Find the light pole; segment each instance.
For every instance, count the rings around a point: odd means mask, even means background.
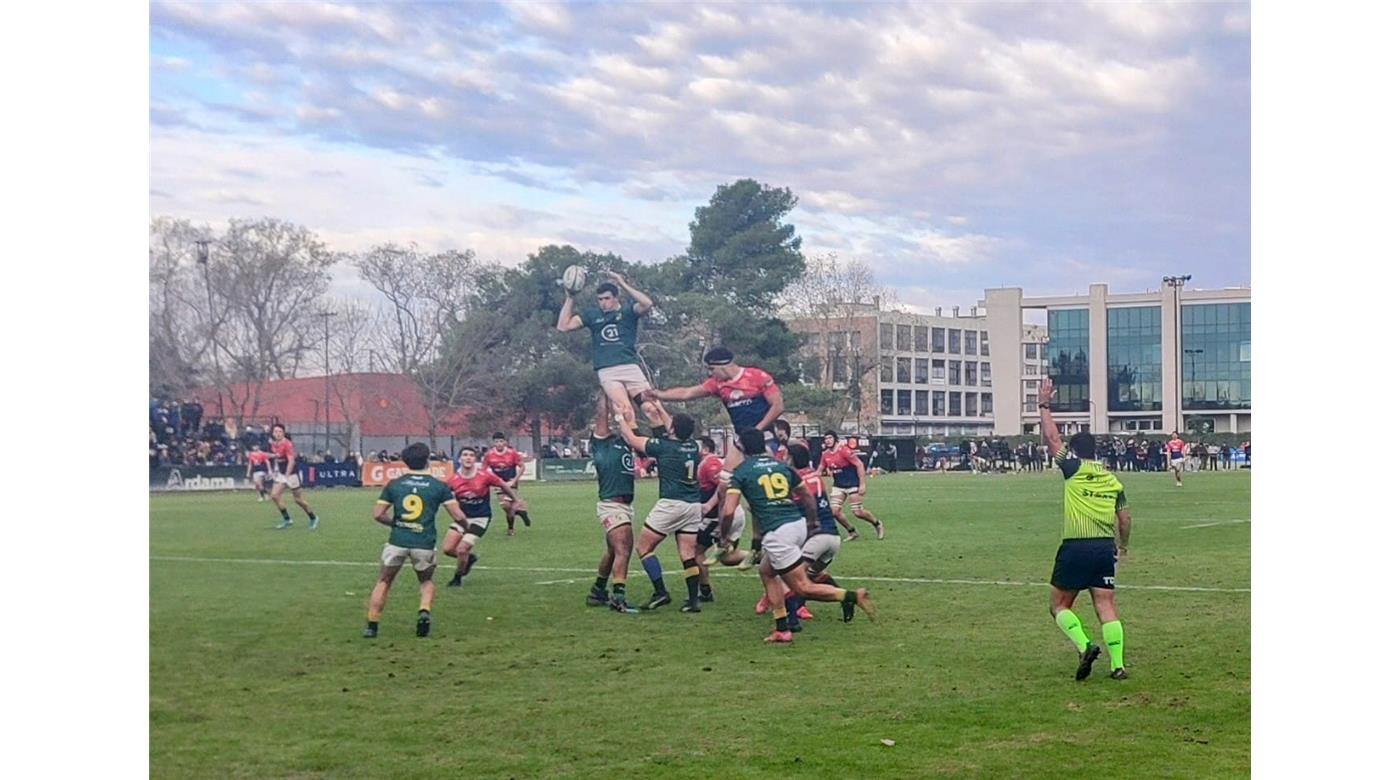
[[[214,312],[214,303],[209,272],[209,246],[211,242],[209,239],[199,239],[194,242],[198,248],[197,255],[197,263],[202,266],[208,301],[208,310],[210,333],[210,345],[213,357],[216,384],[221,384],[222,378],[218,357],[217,332],[217,325]],[[223,388],[219,387],[217,391],[220,418],[225,416],[223,400]]]
[[[1204,349],[1196,348],[1198,349],[1191,349],[1183,350],[1184,353],[1190,356],[1190,381],[1193,386],[1194,393],[1194,366],[1196,355],[1204,353]],[[1184,415],[1185,399],[1183,390],[1181,405],[1183,417],[1183,428],[1184,426]]]
[[[1182,334],[1180,292],[1185,283],[1192,278],[1190,274],[1179,276],[1163,276],[1163,283],[1169,285],[1173,291],[1173,302],[1175,329],[1175,346],[1173,359],[1178,387],[1178,409],[1179,421],[1178,430],[1184,430],[1184,401],[1182,397],[1184,390],[1184,385],[1180,370],[1181,366],[1180,356],[1182,351],[1181,334]]]
[[[325,451],[329,453],[330,447],[329,436],[330,384],[329,341],[329,320],[335,316],[334,312],[318,312],[315,316],[322,318],[324,329],[324,348],[323,357],[325,373],[324,380],[324,404],[325,416],[324,429]]]

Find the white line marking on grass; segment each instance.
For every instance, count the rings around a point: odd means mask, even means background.
[[[1190,525],[1180,526],[1181,529],[1186,529],[1210,527],[1222,525],[1238,524],[1245,523],[1250,523],[1251,519],[1244,519],[1222,520],[1199,523]]]
[[[841,579],[845,580],[918,584],[1020,587],[1044,587],[1049,584],[1044,582],[966,579],[865,576],[842,574]],[[285,565],[359,566],[380,566],[378,562],[304,560],[213,558],[173,556],[150,556],[152,561]],[[1251,593],[1251,588],[1234,588],[1199,586],[1144,585],[1122,584],[1118,589],[1174,592]],[[594,574],[596,569],[556,567],[515,567],[485,566],[479,564],[473,568],[493,571],[585,573]],[[575,584],[579,579],[559,579],[534,583],[538,585]],[[711,571],[711,577],[748,577],[752,575],[718,571]],[[644,576],[644,572],[631,570],[629,576]],[[683,573],[678,570],[662,572],[674,576]]]

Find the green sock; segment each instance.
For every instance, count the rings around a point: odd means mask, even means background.
[[[1115,620],[1102,625],[1102,629],[1104,640],[1110,656],[1112,670],[1123,668],[1123,628],[1120,620]]]
[[[1060,628],[1075,645],[1079,652],[1084,652],[1089,644],[1089,640],[1077,615],[1071,609],[1066,609],[1059,612],[1055,617],[1055,621]]]
[[[600,576],[595,579],[594,590],[600,592],[605,592],[607,583],[607,577],[603,576]]]

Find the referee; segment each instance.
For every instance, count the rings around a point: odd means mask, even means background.
[[[1126,495],[1119,480],[1095,459],[1095,439],[1090,432],[1075,433],[1066,449],[1049,408],[1054,393],[1053,382],[1046,377],[1039,388],[1039,405],[1042,436],[1064,477],[1064,531],[1051,578],[1051,615],[1079,652],[1079,663],[1074,679],[1082,681],[1088,677],[1101,649],[1090,641],[1078,616],[1071,609],[1080,591],[1088,588],[1100,623],[1112,666],[1110,677],[1119,681],[1128,677],[1123,662],[1123,628],[1117,614],[1114,593],[1117,560],[1126,555],[1131,524]]]

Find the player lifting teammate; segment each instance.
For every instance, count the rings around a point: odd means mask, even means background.
[[[456,522],[462,523],[466,519],[449,488],[426,471],[429,458],[428,446],[417,442],[404,449],[402,457],[410,472],[393,480],[382,489],[372,516],[375,521],[392,528],[381,555],[381,568],[369,600],[367,622],[363,634],[365,638],[377,638],[380,618],[393,582],[405,562],[411,562],[419,581],[420,601],[416,631],[418,637],[428,637],[431,626],[430,612],[435,590],[432,580],[436,565],[436,533],[435,518],[439,507],[445,507]]]
[[[863,502],[867,487],[867,476],[864,464],[848,445],[841,443],[835,431],[826,431],[823,440],[823,451],[820,463],[822,473],[832,475],[833,483],[830,500],[835,518],[847,532],[847,541],[855,540],[860,536],[842,514],[843,506],[848,505],[856,516],[873,525],[877,534],[877,539],[885,539],[884,524],[864,508]]]
[[[701,496],[697,475],[700,459],[700,447],[692,438],[695,422],[689,415],[677,414],[671,417],[670,438],[644,438],[637,435],[619,416],[620,434],[631,447],[656,459],[659,482],[659,500],[648,515],[636,551],[654,588],[654,594],[642,608],[657,609],[672,602],[662,576],[661,564],[653,552],[668,535],[674,534],[683,567],[688,599],[680,611],[690,613],[700,612],[699,591],[700,569],[696,559],[697,536],[702,524]]]
[[[590,446],[591,460],[595,470],[598,487],[597,515],[604,532],[605,550],[598,567],[596,580],[584,603],[590,606],[608,605],[612,610],[632,615],[638,611],[626,603],[626,583],[633,544],[635,457],[633,450],[621,437],[612,433],[609,426],[608,402],[606,397],[599,397]],[[605,589],[610,576],[612,584],[611,594]]]
[[[653,426],[665,426],[669,424],[668,416],[661,404],[643,396],[652,387],[640,367],[640,359],[635,348],[639,318],[649,315],[655,305],[648,296],[627,283],[620,273],[607,272],[612,281],[598,285],[595,291],[597,304],[576,314],[572,295],[567,293],[559,314],[556,327],[562,333],[586,327],[591,332],[593,365],[604,393],[610,401],[614,414],[623,415],[626,429],[635,428],[635,414],[631,405],[635,399]],[[622,289],[635,301],[625,306],[620,296]]]
[[[269,495],[283,518],[276,528],[281,529],[291,528],[293,523],[281,497],[285,489],[291,489],[294,502],[307,514],[310,530],[316,530],[319,520],[302,496],[302,489],[299,476],[296,470],[296,455],[294,446],[286,434],[284,426],[279,423],[272,426],[270,448],[274,472],[274,484]]]
[[[485,467],[508,484],[513,489],[518,492],[524,458],[518,451],[508,445],[504,432],[493,433],[492,441],[493,445],[482,458],[482,462]],[[515,519],[518,514],[525,526],[529,527],[531,522],[528,512],[516,507],[515,503],[502,491],[498,490],[498,494],[507,522],[507,536],[515,536]]]
[[[809,535],[819,529],[816,502],[801,480],[791,468],[773,458],[767,450],[763,434],[756,429],[745,429],[738,434],[745,458],[733,473],[722,513],[721,536],[729,532],[741,496],[747,501],[753,520],[762,530],[764,556],[760,571],[766,594],[774,607],[775,629],[764,641],[789,644],[792,640],[786,608],[783,604],[783,585],[798,597],[819,601],[842,603],[843,618],[849,619],[857,605],[874,619],[875,607],[865,588],[851,591],[809,581],[803,562],[803,546]]]
[[[1115,586],[1117,561],[1127,554],[1131,523],[1125,492],[1120,481],[1097,460],[1094,436],[1087,432],[1076,433],[1065,448],[1049,407],[1054,388],[1051,379],[1043,379],[1039,391],[1040,420],[1043,438],[1065,478],[1063,540],[1056,556],[1052,577],[1050,611],[1060,629],[1070,638],[1080,656],[1075,680],[1086,680],[1101,648],[1091,643],[1072,607],[1079,592],[1088,587],[1112,663],[1111,678],[1120,680],[1128,677],[1123,662],[1123,626],[1116,613]]]
[[[460,587],[464,578],[479,558],[473,551],[489,527],[491,516],[490,494],[493,486],[512,500],[522,512],[529,507],[507,482],[480,464],[475,448],[463,447],[459,454],[459,468],[447,483],[462,509],[465,520],[453,523],[444,540],[444,554],[457,559],[457,568],[447,587]]]

